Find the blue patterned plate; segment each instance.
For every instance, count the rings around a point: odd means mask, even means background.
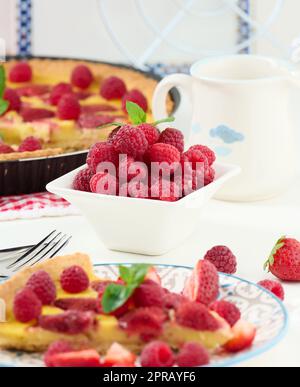
[[[220,274],[221,291],[220,298],[233,302],[240,308],[244,320],[251,322],[257,327],[257,334],[255,342],[251,349],[235,355],[229,354],[217,355],[212,358],[211,366],[222,367],[226,367],[235,365],[248,360],[261,354],[269,350],[280,342],[286,334],[288,323],[288,317],[287,312],[283,304],[274,295],[260,287],[252,283],[237,277]],[[184,285],[187,276],[190,275],[192,269],[187,267],[167,265],[160,265],[156,267],[162,279],[163,286],[174,292],[180,292]],[[13,367],[38,367],[43,366],[42,357],[37,354],[27,354],[23,352],[4,351],[0,351],[0,366]],[[116,279],[118,276],[118,265],[102,264],[104,265],[95,265],[95,270],[99,277]]]

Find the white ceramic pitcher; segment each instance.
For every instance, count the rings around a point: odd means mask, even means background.
[[[216,198],[235,201],[250,201],[267,199],[284,191],[296,176],[296,151],[290,104],[290,97],[293,84],[300,83],[288,62],[265,57],[248,55],[235,55],[208,59],[197,62],[191,67],[191,75],[176,74],[167,77],[160,82],[154,95],[153,108],[155,119],[160,119],[166,116],[166,96],[174,86],[179,90],[181,98],[175,115],[176,121],[173,126],[184,131],[189,145],[199,143],[209,145],[216,151],[219,161],[237,164],[242,167],[242,174],[228,183]]]

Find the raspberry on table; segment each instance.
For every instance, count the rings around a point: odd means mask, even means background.
[[[203,145],[195,145],[191,147],[190,150],[196,150],[202,152],[206,157],[210,167],[211,166],[212,166],[216,160],[216,156],[214,152],[208,147]]]
[[[65,269],[62,273],[60,278],[60,282],[63,290],[69,293],[75,294],[83,292],[89,287],[89,280],[88,276],[82,267],[75,265]]]
[[[79,102],[76,96],[72,94],[67,94],[63,96],[59,100],[58,104],[57,113],[59,119],[64,120],[76,120],[79,118],[81,111],[81,107]]]
[[[51,92],[50,97],[49,99],[51,104],[57,106],[60,100],[64,95],[68,94],[72,94],[73,90],[72,91],[72,87],[69,83],[65,83],[63,82],[54,86]]]
[[[55,114],[53,111],[47,109],[39,108],[23,108],[20,114],[24,122],[30,122],[37,121],[45,119],[52,118],[56,115]]]
[[[53,367],[53,364],[51,360],[51,357],[58,354],[70,352],[73,350],[71,343],[67,341],[63,340],[59,340],[54,342],[53,342],[48,348],[44,355],[44,361],[46,366],[49,367]]]
[[[32,69],[30,65],[26,62],[19,62],[12,67],[9,73],[9,78],[10,82],[17,83],[21,83],[30,82],[32,78]]]
[[[173,353],[169,345],[163,342],[159,341],[155,341],[147,345],[146,345],[141,354],[141,358],[140,359],[142,367],[172,367],[175,362],[175,358]]]
[[[118,77],[114,76],[113,76],[103,80],[103,81],[100,88],[100,92],[101,96],[107,100],[122,99],[125,94],[126,94],[127,90],[126,85],[123,80]]]
[[[16,91],[12,89],[7,88],[4,93],[3,97],[4,101],[5,99],[9,104],[7,112],[10,111],[14,111],[19,112],[21,109],[22,103],[20,98]]]
[[[19,152],[32,152],[37,151],[42,149],[42,145],[41,141],[38,138],[31,136],[23,140],[18,149]]]
[[[157,143],[150,147],[149,152],[149,156],[150,162],[157,163],[167,163],[170,165],[174,163],[180,163],[181,157],[180,153],[177,148],[173,146],[168,144]]]
[[[108,173],[97,173],[91,178],[90,183],[90,188],[92,193],[96,193],[105,195],[109,195],[116,196],[118,193],[118,185],[119,187],[117,176],[113,176]]]
[[[159,142],[160,133],[159,129],[152,125],[147,123],[144,123],[137,126],[140,130],[142,130],[148,142],[149,146],[151,146],[156,143]]]
[[[122,127],[115,135],[112,140],[112,143],[116,151],[120,154],[125,154],[134,158],[135,159],[141,158],[147,150],[148,146],[148,142],[145,135],[142,130],[136,127],[130,125],[126,125]]]
[[[89,88],[92,83],[94,79],[93,75],[91,71],[87,66],[83,65],[79,65],[73,69],[71,77],[71,84],[83,90]]]
[[[24,288],[17,293],[14,299],[13,309],[14,315],[17,321],[24,323],[26,323],[36,319],[40,316],[42,309],[42,303],[36,295],[32,290],[28,288]]]
[[[208,365],[210,362],[210,357],[209,353],[206,349],[205,347],[198,343],[193,342],[189,342],[184,344],[182,348],[180,350],[177,356],[176,362],[179,367],[198,367]]]
[[[257,284],[266,289],[272,293],[281,300],[284,301],[285,297],[285,292],[283,287],[281,283],[277,281],[267,280],[262,280]]]
[[[101,142],[97,143],[91,148],[87,157],[87,163],[92,173],[94,174],[97,172],[97,168],[100,163],[105,162],[110,162],[117,166],[119,161],[119,156],[114,147],[111,143],[104,142]]]
[[[216,312],[219,316],[226,320],[232,328],[241,318],[241,313],[237,306],[230,302],[223,300],[219,301],[217,301],[210,306],[211,310]]]
[[[98,299],[90,298],[62,298],[64,299],[59,299],[55,301],[54,305],[58,308],[62,309],[63,310],[74,310],[86,312],[91,311],[89,312],[100,313],[101,311],[101,307],[100,302]]]
[[[126,105],[128,101],[135,103],[138,105],[146,112],[148,111],[148,103],[147,99],[142,92],[136,89],[130,91],[123,96],[122,103],[122,107],[124,112],[127,113],[127,109]]]
[[[135,291],[133,295],[133,301],[136,307],[163,307],[163,300],[164,294],[163,290],[161,286],[155,282],[150,280],[147,280],[141,284]]]
[[[184,150],[184,136],[182,132],[180,130],[172,128],[167,128],[161,133],[158,141],[156,142],[172,145],[179,150],[181,154]]]
[[[43,270],[39,270],[31,275],[26,285],[26,287],[31,289],[41,301],[43,305],[52,305],[56,298],[56,287],[53,281],[50,276],[47,272]]]
[[[13,153],[15,152],[13,148],[10,146],[4,143],[0,140],[0,154],[6,154]]]
[[[50,315],[40,316],[38,320],[38,325],[42,328],[49,331],[58,333],[71,334],[78,334],[86,332],[91,328],[92,328],[95,322],[95,317],[94,313],[90,312],[84,312],[73,310],[69,310],[71,311],[66,311],[57,315]]]
[[[220,327],[218,322],[212,315],[207,307],[197,302],[190,301],[180,304],[176,311],[176,320],[178,324],[192,329],[203,331],[217,331]]]
[[[91,192],[90,185],[90,181],[93,176],[93,174],[90,170],[89,168],[85,168],[77,173],[73,182],[73,189],[80,191],[87,192]]]
[[[222,272],[228,274],[235,274],[237,270],[237,260],[235,256],[229,248],[225,246],[216,246],[207,252],[204,258],[205,260],[209,261],[216,267],[219,272]]]

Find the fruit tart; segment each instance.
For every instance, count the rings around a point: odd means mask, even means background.
[[[19,61],[13,60],[3,64],[0,68],[0,161],[5,161],[57,155],[75,151],[88,149],[94,143],[106,139],[113,127],[108,124],[121,120],[126,122],[128,118],[126,108],[126,102],[131,101],[137,104],[151,115],[150,101],[157,82],[145,74],[128,68],[93,62],[69,60],[31,59],[27,61]],[[106,124],[106,128],[98,128]]]
[[[49,366],[135,366],[139,355],[140,364],[146,366],[172,366],[176,364],[183,366],[196,366],[209,364],[210,355],[216,351],[223,350],[234,352],[250,347],[255,337],[255,327],[242,321],[240,312],[234,305],[224,301],[217,301],[219,290],[219,278],[215,267],[208,261],[199,261],[181,294],[173,293],[162,287],[159,276],[155,269],[149,265],[119,266],[119,279],[98,278],[95,274],[89,257],[82,254],[75,254],[70,256],[58,257],[24,270],[0,285],[0,296],[7,304],[7,322],[0,324],[0,348],[5,349],[19,350],[31,352],[44,352],[45,363]]]

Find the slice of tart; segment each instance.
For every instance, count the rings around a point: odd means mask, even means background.
[[[147,265],[136,265],[129,268],[120,268],[121,278],[117,281],[97,278],[89,257],[81,253],[68,256],[58,257],[22,271],[0,285],[0,297],[5,301],[7,308],[7,322],[0,324],[0,348],[5,349],[14,349],[32,352],[44,352],[54,341],[63,340],[71,343],[73,348],[84,348],[95,349],[101,354],[105,354],[115,341],[135,353],[140,353],[146,344],[154,340],[166,341],[175,351],[187,342],[200,343],[210,350],[218,349],[232,339],[233,335],[230,325],[217,314],[198,302],[191,301],[179,294],[171,293],[159,284],[157,275]]]

